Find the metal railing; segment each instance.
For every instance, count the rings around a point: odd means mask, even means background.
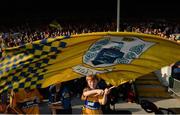
[[[171,78],[174,80],[170,83],[171,87],[169,89],[175,94],[180,97],[180,80],[178,80],[174,78]]]

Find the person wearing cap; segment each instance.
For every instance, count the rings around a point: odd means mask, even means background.
[[[102,114],[101,105],[102,105],[106,104],[107,100],[107,96],[110,92],[110,91],[114,86],[110,88],[106,88],[105,90],[99,89],[98,89],[97,85],[99,80],[96,75],[88,75],[86,78],[87,83],[87,87],[83,90],[83,93],[81,99],[84,100],[84,105],[82,109],[82,114]]]

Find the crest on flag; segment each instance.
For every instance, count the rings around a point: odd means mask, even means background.
[[[133,37],[125,37],[107,36],[100,40],[99,40],[93,44],[85,54],[83,57],[83,63],[84,63],[93,67],[105,67],[114,65],[119,64],[126,64],[131,63],[132,60],[137,58],[145,51],[155,43],[151,42],[147,42],[140,39],[141,38]]]
[[[85,53],[83,56],[83,63],[92,67],[93,68],[85,67],[84,65],[80,65],[73,67],[73,71],[74,71],[83,75],[87,75],[90,73],[95,74],[100,73],[104,73],[110,71],[112,71],[112,69],[108,70],[106,69],[102,71],[98,71],[94,68],[104,68],[109,66],[113,66],[119,64],[127,64],[131,63],[134,59],[139,58],[140,55],[153,45],[156,43],[144,41],[139,38],[135,37],[131,37],[113,36],[104,36],[103,39],[101,39],[97,41],[93,44],[90,47]]]

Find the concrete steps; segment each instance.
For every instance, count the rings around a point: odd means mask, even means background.
[[[141,85],[149,85],[153,84],[157,85],[161,85],[162,84],[158,81],[156,80],[158,79],[154,80],[144,80],[138,79],[140,80],[136,81],[136,84]]]
[[[162,85],[161,84],[157,77],[154,73],[149,73],[151,74],[148,74],[144,76],[137,79],[136,79],[135,83],[136,91],[138,95],[138,97],[156,98],[169,98],[170,96],[170,95],[167,90],[167,88]]]

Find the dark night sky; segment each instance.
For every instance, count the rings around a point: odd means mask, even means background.
[[[105,18],[107,17],[116,19],[116,4],[117,0],[85,0],[81,1],[77,0],[3,0],[5,1],[1,1],[1,5],[0,10],[2,11],[1,14],[1,19],[13,20],[20,19],[18,18],[24,19],[30,17],[42,18],[43,17],[65,17],[72,18],[79,17],[85,19],[89,19],[95,17],[100,17]],[[124,18],[178,18],[180,19],[178,4],[172,0],[121,0],[121,17]]]

